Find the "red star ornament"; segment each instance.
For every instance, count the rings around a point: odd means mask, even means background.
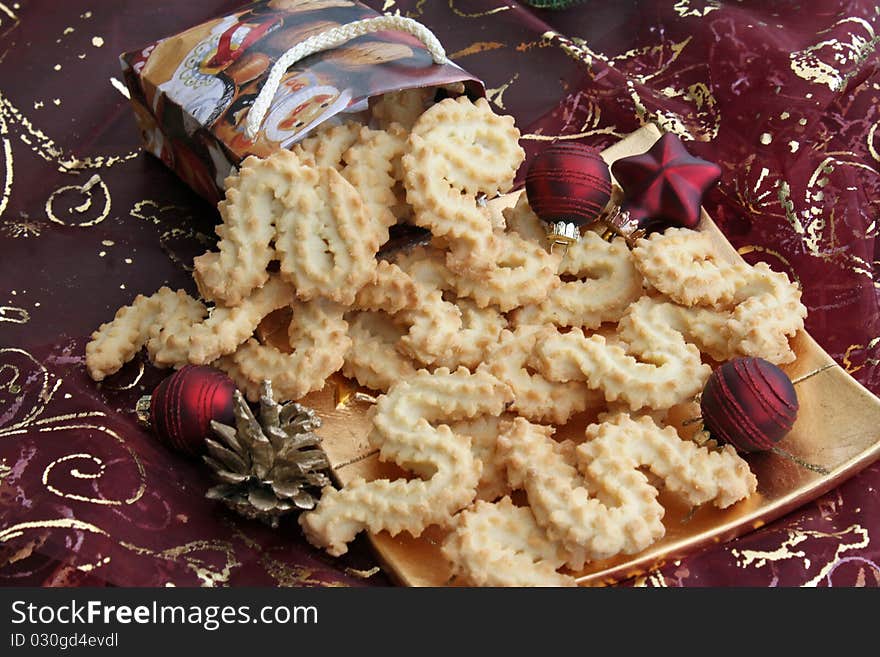
[[[667,132],[645,153],[620,159],[612,164],[611,170],[626,195],[623,210],[629,214],[629,220],[645,231],[666,229],[670,225],[695,229],[699,223],[702,200],[705,194],[720,178],[721,170],[717,164],[692,156],[677,136]]]

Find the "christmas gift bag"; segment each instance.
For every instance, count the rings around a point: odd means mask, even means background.
[[[246,6],[232,15],[220,17],[120,56],[123,72],[146,150],[158,157],[200,195],[215,203],[223,196],[223,181],[247,155],[264,156],[279,148],[289,148],[322,123],[350,118],[363,120],[369,102],[387,93],[416,88],[454,89],[475,97],[484,95],[483,83],[447,59],[433,35],[413,20],[384,16],[353,0],[263,0]],[[265,87],[259,106],[259,120],[254,122],[255,104]]]

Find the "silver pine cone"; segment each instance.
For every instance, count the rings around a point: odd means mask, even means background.
[[[211,425],[216,438],[206,440],[208,454],[203,457],[219,483],[207,491],[206,496],[223,502],[244,517],[261,520],[276,528],[280,517],[289,512],[315,508],[321,488],[331,482],[325,471],[330,467],[327,457],[320,445],[320,439],[314,432],[322,423],[314,411],[293,401],[281,405],[272,400],[271,382],[263,381],[258,421],[239,390],[234,393],[235,428],[212,420]]]

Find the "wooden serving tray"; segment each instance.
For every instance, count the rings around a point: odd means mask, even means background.
[[[664,538],[639,554],[593,562],[575,576],[581,585],[607,584],[643,573],[704,545],[723,542],[759,527],[827,491],[880,457],[880,401],[838,366],[805,331],[793,338],[797,360],[784,368],[792,380],[819,371],[796,386],[800,410],[795,426],[779,446],[805,461],[824,467],[829,474],[818,474],[772,453],[750,455],[746,457],[758,479],[758,493],[722,511],[705,505],[693,513],[661,495],[659,499],[666,509]],[[338,482],[343,485],[357,475],[368,479],[400,476],[404,473],[394,465],[381,463],[367,441],[370,425],[366,417],[370,404],[354,397],[357,388],[338,378],[322,391],[309,396],[303,402],[317,409],[325,421],[320,432]],[[369,536],[385,569],[400,583],[412,586],[440,586],[450,582],[450,570],[439,549],[445,531],[432,526],[418,540],[405,533],[392,538],[384,532]],[[617,159],[646,151],[661,135],[654,126],[646,126],[622,140],[601,154],[609,164]],[[704,210],[700,230],[710,233],[720,254],[731,263],[742,260]],[[585,426],[595,418],[579,415],[557,431],[558,438],[582,438]],[[515,202],[517,193],[492,201],[496,211]],[[679,413],[678,422],[700,414],[697,404]],[[680,427],[681,435],[691,435],[699,426]]]

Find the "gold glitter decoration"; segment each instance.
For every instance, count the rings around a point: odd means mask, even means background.
[[[697,110],[694,115],[701,122],[696,125],[687,125],[681,116],[671,111],[659,109],[651,112],[644,104],[632,80],[627,80],[626,87],[633,101],[637,116],[643,125],[651,122],[655,123],[665,132],[670,132],[686,140],[710,141],[717,136],[720,125],[720,116],[715,115],[712,125],[708,125],[703,118],[707,113],[700,111],[704,106],[708,109],[716,107],[715,99],[705,84],[692,85],[683,91],[669,90],[666,95],[670,97],[679,97],[694,103]],[[696,93],[699,89],[702,93]]]
[[[9,376],[8,382],[0,386],[0,390],[5,388],[9,393],[11,395],[17,395],[21,390],[18,381],[21,372],[14,366],[7,363],[7,364],[0,365],[0,381],[2,381],[2,377]]]
[[[0,428],[0,438],[15,433],[19,433],[44,411],[61,382],[51,377],[47,369],[25,350],[14,348],[0,348],[0,373],[7,371],[12,372],[13,376],[8,383],[4,386],[0,386],[0,391],[5,387],[11,395],[18,395],[22,390],[16,383],[21,375],[21,365],[33,371],[27,377],[40,382],[40,389],[35,399],[30,400],[30,405],[26,399],[22,405],[25,415],[19,421]]]
[[[96,562],[91,564],[81,564],[76,567],[78,571],[85,572],[90,572],[107,564],[111,562],[111,557],[105,557],[100,559]]]
[[[34,529],[42,529],[57,528],[70,529],[84,531],[105,536],[110,536],[107,532],[92,524],[71,518],[62,518],[60,519],[24,522],[13,525],[0,530],[0,544],[4,543],[24,535],[26,531]]]
[[[0,349],[0,374],[10,377],[8,382],[0,387],[15,397],[18,415],[24,414],[20,419],[0,428],[0,438],[27,433],[51,433],[73,430],[92,431],[111,438],[122,447],[137,470],[138,478],[132,494],[126,500],[110,500],[62,490],[50,482],[52,471],[63,463],[72,468],[68,473],[75,478],[99,478],[104,471],[103,459],[95,455],[76,453],[56,459],[44,469],[42,481],[47,490],[60,497],[103,505],[134,504],[144,495],[146,488],[146,477],[144,468],[138,456],[115,431],[100,423],[85,423],[81,420],[105,418],[106,414],[96,411],[41,417],[63,381],[50,374],[44,366],[25,350],[14,348]],[[86,459],[99,464],[99,474],[95,476],[84,476],[72,461]],[[34,394],[34,382],[39,382],[39,390]],[[23,388],[19,381],[30,384],[28,389]]]
[[[170,243],[177,239],[194,240],[207,249],[213,248],[215,241],[213,237],[192,228],[191,209],[182,206],[170,205],[163,205],[153,200],[146,199],[136,202],[128,214],[133,217],[149,222],[157,226],[170,225],[170,228],[164,228],[159,237],[159,244],[170,260],[186,271],[192,271],[192,264],[190,260],[184,260],[171,248]]]
[[[649,72],[635,74],[631,77],[636,83],[643,84],[665,73],[678,58],[693,38],[688,36],[684,41],[637,48],[629,50],[620,55],[608,59],[604,57],[600,58],[613,66],[621,64],[637,58],[649,57],[653,64]],[[666,88],[661,91],[668,97],[675,97],[682,94],[671,88]],[[579,39],[574,40],[584,45],[587,43]]]
[[[772,205],[772,195],[774,188],[768,179],[770,173],[768,168],[762,167],[756,181],[750,189],[747,181],[753,172],[752,166],[755,160],[754,156],[749,156],[743,164],[744,176],[733,179],[735,201],[745,208],[748,212],[756,214],[769,211],[768,206]]]
[[[543,35],[539,39],[519,43],[515,48],[517,52],[527,52],[534,49],[541,49],[551,47],[553,46],[552,39],[548,37],[548,33],[551,37],[554,33],[550,32]]]
[[[450,54],[449,58],[454,60],[463,58],[471,55],[506,47],[504,43],[491,41],[481,41],[479,42],[475,42],[468,46]]]
[[[145,366],[143,360],[138,359],[137,364],[138,369],[130,383],[114,385],[108,384],[106,380],[101,384],[103,388],[116,391],[121,391],[133,389],[141,380],[145,372]],[[118,377],[114,376],[115,380]]]
[[[351,567],[346,567],[345,572],[350,575],[364,579],[367,579],[382,571],[379,566],[375,566],[371,568],[366,570],[358,569]]]
[[[857,161],[858,155],[850,151],[829,151],[824,159],[816,166],[809,179],[804,192],[804,210],[798,213],[792,200],[790,188],[786,181],[779,181],[777,190],[778,198],[785,217],[797,235],[799,235],[806,250],[812,255],[827,261],[837,258],[846,260],[850,270],[857,274],[866,276],[874,284],[873,267],[857,255],[850,253],[837,253],[835,231],[830,230],[826,246],[827,252],[823,252],[821,246],[825,239],[825,231],[834,225],[835,211],[833,207],[826,210],[820,204],[825,200],[822,190],[830,181],[828,177],[838,167],[851,167],[875,174],[874,168]]]
[[[779,547],[773,550],[746,550],[730,549],[733,556],[737,558],[737,562],[740,567],[745,568],[753,565],[757,568],[763,568],[767,563],[804,557],[805,553],[801,551],[792,551],[793,547],[807,540],[809,536],[805,533],[789,532],[788,538],[781,543]],[[805,560],[804,568],[809,567],[809,560]]]
[[[192,571],[201,582],[202,587],[210,587],[227,583],[233,569],[242,564],[236,559],[233,545],[226,541],[214,540],[208,541],[204,540],[194,541],[160,550],[151,549],[118,539],[117,544],[135,554],[168,560],[174,562],[181,562]],[[74,518],[58,518],[24,522],[0,529],[0,545],[24,536],[27,532],[49,529],[64,529],[92,534],[114,540],[111,534],[94,524]],[[213,552],[222,556],[222,563],[218,565],[211,564],[206,558],[195,555],[205,552]]]
[[[790,65],[793,72],[799,77],[809,82],[827,86],[833,93],[842,90],[851,76],[857,71],[859,66],[874,52],[880,39],[875,33],[873,26],[866,20],[860,17],[850,17],[838,21],[831,27],[818,33],[819,35],[826,34],[840,26],[848,23],[860,26],[864,29],[866,36],[861,36],[849,31],[849,43],[833,38],[826,39],[804,49],[790,53]],[[850,67],[850,71],[845,74],[830,62]]]
[[[874,137],[877,129],[880,124],[880,119],[871,125],[866,139],[868,152],[874,160],[880,162],[880,154],[874,144]]]
[[[776,549],[768,550],[740,550],[733,547],[730,551],[741,568],[753,567],[757,569],[764,568],[770,563],[796,559],[803,559],[803,568],[805,572],[813,570],[814,565],[811,559],[806,556],[808,550],[795,548],[801,545],[805,547],[812,541],[827,539],[837,545],[833,556],[825,562],[820,564],[817,573],[804,583],[803,587],[814,587],[829,576],[847,551],[866,548],[870,543],[868,531],[860,525],[854,524],[845,529],[835,532],[825,532],[813,530],[791,529],[786,530],[786,536]]]
[[[853,272],[865,276],[871,280],[875,288],[880,287],[880,283],[874,280],[874,264],[868,262],[862,258],[854,254],[848,254],[849,259],[855,262],[849,269]],[[833,219],[833,209],[831,215]]]
[[[565,134],[526,133],[521,136],[521,140],[542,141],[560,141],[578,139],[585,137],[599,135],[610,135],[620,138],[624,136],[617,131],[615,126],[602,126],[602,114],[601,107],[594,101],[590,99],[582,91],[566,97],[562,104],[563,115],[570,118],[561,126],[560,130],[565,131],[569,130],[574,116],[582,114],[584,118],[577,132]]]
[[[97,224],[104,220],[109,214],[111,206],[111,199],[109,190],[101,178],[96,173],[83,185],[72,185],[64,186],[54,191],[47,200],[45,206],[46,213],[51,221],[67,226],[89,227]],[[67,221],[59,215],[55,204],[66,192],[75,192],[85,199],[78,205],[67,208],[59,213],[66,217],[74,217],[74,213],[81,215],[85,214],[92,208],[94,196],[93,187],[99,189],[103,200],[101,208],[96,215],[81,221]]]
[[[651,587],[652,588],[667,588],[668,586],[664,576],[660,573],[655,571],[648,574],[636,577],[633,583],[634,587],[641,588]]]
[[[256,551],[260,554],[259,563],[274,580],[277,586],[282,587],[317,586],[326,586],[328,583],[313,577],[314,571],[308,567],[291,565],[280,561],[271,556],[270,552],[275,550],[265,550],[261,544],[247,535],[231,517],[226,517],[223,522],[232,530],[233,535],[249,548]],[[331,586],[342,586],[337,584],[329,584]]]
[[[0,2],[0,39],[4,38],[11,32],[20,25],[20,19],[12,9],[4,2]],[[0,54],[0,64],[4,60],[12,45],[6,49]]]
[[[274,580],[279,587],[284,587],[317,586],[327,585],[329,584],[313,577],[314,573],[313,569],[307,567],[285,563],[276,559],[266,552],[262,552],[259,563]],[[341,584],[335,583],[329,586],[342,586]]]
[[[424,12],[424,5],[429,0],[417,0],[415,6],[410,10],[406,10],[404,14],[405,16],[410,18],[419,19],[423,16]],[[396,9],[393,15],[400,15],[401,13],[400,9]]]
[[[201,581],[203,586],[210,587],[228,582],[232,569],[241,565],[235,557],[233,545],[227,541],[213,540],[200,540],[160,550],[155,550],[124,541],[117,541],[118,545],[136,554],[165,559],[171,561],[182,561]],[[71,518],[27,522],[21,523],[0,531],[0,544],[22,536],[27,530],[55,528],[77,530],[111,538],[111,534],[94,524]],[[201,552],[215,552],[223,556],[223,563],[219,567],[210,565],[205,559],[193,555]]]
[[[4,220],[0,226],[0,232],[13,239],[22,238],[39,237],[42,232],[42,226],[38,223],[29,219],[21,219],[19,220]]]
[[[741,255],[745,255],[754,252],[768,254],[778,259],[785,267],[785,272],[798,286],[802,288],[802,283],[791,263],[782,253],[774,249],[757,245],[746,245],[736,250]]]
[[[852,360],[853,351],[866,350],[874,349],[880,342],[880,335],[869,341],[867,345],[863,344],[854,344],[849,346],[846,350],[842,359],[843,365],[845,369],[848,373],[852,374],[860,370],[866,365],[875,366],[880,364],[880,358],[866,358],[863,364],[855,365]]]
[[[3,176],[0,194],[0,217],[2,217],[11,194],[13,179],[13,156],[11,143],[8,137],[9,133],[8,126],[1,112],[0,114],[0,144],[2,144],[2,174]]]
[[[227,583],[233,569],[241,565],[235,555],[234,547],[229,541],[214,540],[196,540],[182,545],[160,550],[154,550],[146,548],[124,541],[119,541],[119,545],[139,554],[175,561],[181,560],[199,578],[202,587],[214,587],[218,585]],[[213,566],[204,559],[193,555],[201,552],[215,552],[223,557],[224,563],[218,567]]]
[[[467,18],[480,18],[507,11],[513,8],[512,4],[498,7],[480,12],[468,12],[458,9],[456,5],[459,3],[455,0],[448,0],[448,5],[454,14],[460,17]]]
[[[47,482],[49,473],[55,465],[61,463],[74,459],[81,459],[92,460],[94,464],[98,466],[100,472],[94,473],[84,473],[78,469],[74,468],[70,473],[71,476],[82,479],[93,479],[100,478],[103,474],[105,470],[105,466],[102,460],[92,455],[84,453],[78,453],[67,455],[55,460],[44,470],[43,479],[43,484],[49,486]]]
[[[691,7],[691,0],[678,0],[673,8],[680,17],[704,17],[713,11],[720,9],[720,2],[717,0],[707,0],[702,7]]]
[[[518,79],[520,73],[515,73],[512,78],[502,85],[498,87],[490,89],[486,89],[486,95],[487,99],[498,107],[503,110],[506,109],[503,100],[503,95],[508,88]]]
[[[605,127],[581,132],[562,135],[547,135],[535,133],[526,133],[521,136],[521,140],[540,141],[558,141],[575,140],[590,136],[600,135],[609,135],[619,137],[621,136],[614,127]]]
[[[679,115],[671,111],[659,109],[652,111],[647,108],[636,88],[636,84],[644,84],[664,74],[678,58],[691,41],[691,36],[678,43],[666,43],[633,49],[613,57],[609,57],[590,48],[583,39],[567,37],[553,31],[543,33],[542,38],[556,44],[570,57],[592,69],[595,60],[609,67],[624,71],[630,63],[638,61],[642,65],[633,68],[638,71],[648,67],[651,71],[627,73],[626,92],[631,98],[636,116],[642,124],[655,123],[665,132],[671,132],[686,140],[710,141],[717,136],[720,125],[720,116],[717,111],[717,102],[707,82],[695,82],[680,89],[668,86],[662,91],[666,97],[682,99],[694,108],[692,121],[687,122]],[[648,58],[652,65],[646,66],[643,61]]]
[[[781,180],[778,184],[777,193],[779,202],[783,209],[786,218],[794,230],[796,234],[803,235],[805,231],[801,223],[794,210],[794,205],[791,199],[790,187],[787,181]]]
[[[143,497],[146,490],[146,475],[140,459],[134,451],[126,445],[124,439],[111,429],[105,426],[92,424],[71,424],[60,426],[42,426],[37,429],[39,433],[74,430],[92,430],[108,435],[117,441],[129,455],[138,472],[139,481],[137,487],[129,497],[123,500],[114,500],[101,497],[95,497],[68,492],[59,489],[49,482],[50,475],[56,466],[74,459],[88,459],[100,466],[100,474],[92,478],[99,478],[104,472],[103,460],[93,455],[80,453],[64,456],[50,463],[44,470],[42,480],[47,489],[59,497],[101,505],[117,506],[134,504]],[[77,475],[82,473],[72,464],[72,470],[68,473],[75,478],[86,478]],[[55,422],[60,418],[49,418]]]
[[[44,133],[38,129],[0,92],[0,119],[16,125],[21,129],[19,139],[30,147],[33,152],[46,161],[57,165],[59,171],[66,173],[75,173],[80,170],[106,168],[133,159],[139,155],[141,149],[120,155],[103,155],[88,157],[79,157],[68,154],[58,147],[55,142]],[[55,99],[56,103],[60,105],[60,99]]]

